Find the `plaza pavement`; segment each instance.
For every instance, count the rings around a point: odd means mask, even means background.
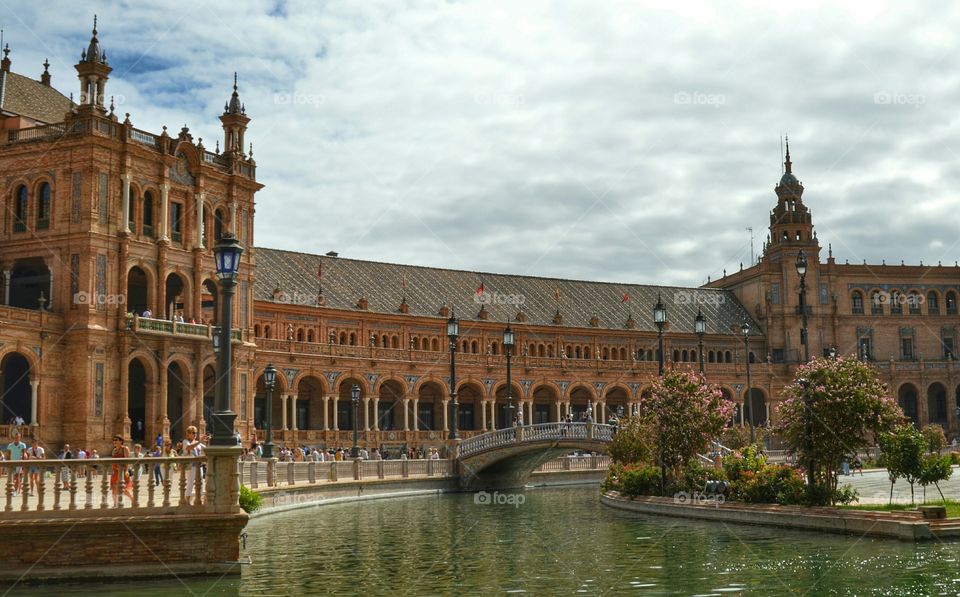
[[[860,504],[873,504],[888,503],[890,492],[890,483],[885,469],[869,469],[862,474],[839,476],[839,486],[852,485],[858,492]],[[950,479],[939,484],[942,492],[947,499],[960,500],[960,467],[952,466],[953,473]],[[893,501],[897,503],[910,503],[910,486],[905,480],[899,479],[894,486]],[[935,486],[929,485],[926,491],[927,501],[940,501],[940,495]],[[915,499],[918,504],[923,500],[923,487],[917,483],[914,487]]]

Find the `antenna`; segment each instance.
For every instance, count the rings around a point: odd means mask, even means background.
[[[783,140],[783,136],[781,132],[780,139],[780,157],[781,175],[785,174],[784,173],[784,159]]]
[[[747,227],[746,230],[750,232],[750,261],[751,267],[754,263],[754,233],[752,227]]]

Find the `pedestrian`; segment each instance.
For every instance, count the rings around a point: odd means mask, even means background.
[[[186,428],[186,437],[181,444],[181,455],[186,456],[201,456],[204,448],[206,447],[197,436],[197,428],[192,425]],[[187,479],[186,494],[187,501],[189,503],[196,481],[196,476],[199,468],[196,463],[189,466]],[[199,501],[200,497],[198,494],[197,498]]]
[[[113,497],[114,507],[120,507],[121,503],[121,493],[128,496],[132,501],[132,495],[127,485],[131,483],[128,471],[128,465],[113,463],[111,467],[110,485],[111,491]],[[111,458],[130,458],[130,453],[129,448],[125,446],[123,437],[119,435],[115,435],[112,439],[113,447],[111,454]]]
[[[35,496],[39,491],[41,471],[39,464],[29,466],[29,489]],[[33,438],[31,442],[31,446],[29,450],[29,456],[30,460],[42,460],[46,457],[44,447],[40,446],[37,438]]]
[[[24,456],[27,450],[26,444],[21,441],[21,434],[18,430],[13,432],[13,440],[7,444],[5,451],[7,460],[14,461],[25,460]],[[23,481],[23,467],[12,468],[10,473],[13,477],[13,495],[17,495],[21,489]]]

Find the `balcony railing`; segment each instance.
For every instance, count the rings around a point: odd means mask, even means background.
[[[143,333],[152,333],[194,337],[212,338],[215,327],[210,325],[178,322],[168,320],[135,316],[129,316],[127,322],[127,329],[134,332]],[[242,330],[234,329],[230,333],[235,342],[242,342]]]

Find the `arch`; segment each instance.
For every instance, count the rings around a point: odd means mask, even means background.
[[[207,278],[202,282],[200,290],[200,298],[201,314],[194,314],[197,318],[198,322],[210,325],[219,325],[219,310],[218,306],[219,288],[217,284],[213,279]]]
[[[0,412],[2,412],[2,422],[6,423],[17,417],[22,418],[25,423],[29,424],[36,423],[32,418],[34,407],[32,399],[31,374],[36,370],[28,356],[14,349],[5,353],[0,360],[0,371],[2,375],[2,388],[3,392],[0,396]]]
[[[938,315],[940,312],[940,306],[939,293],[935,290],[931,290],[927,292],[926,298],[927,308],[927,313],[930,315]]]
[[[263,375],[265,367],[259,367],[256,375],[253,420],[256,429],[266,429],[268,397]],[[282,403],[278,396],[287,392],[287,379],[279,369],[275,378],[275,383],[272,394],[271,425],[271,430],[282,429]]]
[[[496,383],[493,394],[494,400],[495,428],[499,429],[511,426],[519,410],[520,405],[524,397],[524,393],[522,387],[515,380],[511,379],[510,389],[508,393],[508,387],[505,381]]]
[[[927,396],[927,409],[928,423],[936,423],[942,425],[945,429],[948,425],[948,413],[947,390],[943,383],[935,382],[928,385]]]
[[[315,343],[316,338],[315,335],[315,330],[311,328],[307,330],[307,342],[310,343]]]
[[[621,383],[614,383],[605,389],[604,396],[604,401],[606,409],[606,416],[609,420],[610,416],[615,414],[619,419],[629,414],[628,405],[631,395],[630,389]],[[607,421],[597,421],[604,424]]]
[[[944,299],[946,312],[949,315],[953,314],[957,314],[957,294],[953,290],[949,290],[946,294]]]
[[[469,379],[460,383],[457,390],[459,407],[458,426],[460,430],[480,430],[482,426],[482,417],[480,413],[483,406],[483,401],[485,392],[483,384],[475,380]]]
[[[254,326],[254,336],[257,338],[262,337],[261,334],[262,331],[259,323],[255,323]]]
[[[51,223],[52,207],[52,189],[51,184],[45,180],[40,182],[36,192],[37,207],[36,210],[36,230],[44,230],[49,228]]]
[[[11,271],[9,302],[10,306],[28,309],[39,310],[39,302],[42,294],[49,306],[50,299],[50,270],[42,257],[32,257],[16,260]],[[70,299],[80,304],[85,300],[90,304],[94,304],[93,297],[81,295]],[[107,297],[103,297],[104,302]]]
[[[146,440],[147,412],[147,388],[152,378],[149,360],[136,356],[129,360],[125,366],[128,368],[127,379],[127,394],[126,415],[129,419],[131,424],[130,431],[131,440],[142,442]]]
[[[492,341],[490,345],[492,355],[499,355],[500,353],[499,343],[496,341]]]
[[[171,439],[175,442],[180,441],[184,436],[186,427],[192,424],[185,418],[186,412],[185,408],[187,405],[185,399],[189,397],[191,385],[190,380],[190,367],[175,357],[166,367],[167,385],[167,394],[166,398],[167,408],[166,416],[169,422]]]
[[[689,353],[685,348],[681,353],[681,361],[684,362],[688,362],[689,360]]]
[[[357,336],[355,332],[351,332],[349,335],[349,345],[352,346],[356,346],[356,344]]]
[[[530,396],[533,404],[532,416],[532,420],[528,421],[523,421],[527,424],[540,424],[554,422],[558,421],[559,413],[556,409],[561,393],[559,389],[555,385],[548,383],[541,383],[532,388]]]
[[[272,338],[271,333],[271,326],[266,324],[263,328],[263,337],[267,339],[268,339]]]
[[[175,315],[183,313],[186,303],[186,297],[190,296],[190,286],[189,281],[186,276],[177,271],[172,271],[167,276],[165,282],[165,287],[164,302],[162,306],[162,317],[166,319],[173,319]]]
[[[911,383],[903,383],[898,390],[898,403],[903,411],[905,416],[911,420],[915,426],[919,427],[920,423],[918,407],[918,392],[916,386]]]
[[[152,190],[144,190],[141,202],[141,234],[151,238],[155,237],[156,207],[156,200],[155,202],[156,191]]]
[[[362,375],[349,374],[338,379],[333,388],[333,393],[345,398],[349,401],[351,388],[355,384],[360,385],[361,394],[361,398],[370,395],[371,391],[368,383]]]
[[[398,335],[392,335],[391,338],[391,346],[389,346],[393,349],[399,349],[400,347],[400,340]]]
[[[127,272],[126,305],[126,309],[130,312],[136,313],[141,315],[148,312],[153,316],[152,310],[149,310],[150,300],[152,294],[151,289],[153,287],[150,274],[143,268],[139,266],[133,266]]]
[[[296,335],[296,341],[301,342],[303,342],[305,337],[303,328],[297,328]]]
[[[549,358],[553,358],[554,356],[554,347],[552,344],[548,344],[546,348],[547,348],[547,357]]]
[[[595,408],[594,404],[598,399],[592,387],[583,383],[575,383],[570,386],[568,393],[568,412],[572,413],[575,421],[586,420],[588,409]],[[594,416],[592,410],[590,416]]]
[[[25,232],[27,228],[27,221],[29,210],[29,192],[26,185],[21,184],[16,190],[14,194],[12,211],[14,215],[13,232]]]
[[[404,400],[407,394],[407,386],[403,380],[391,377],[380,381],[375,390],[376,394],[379,398],[376,415],[377,427],[381,430],[403,430],[403,424]]]
[[[673,362],[679,362],[680,360],[680,354],[679,350],[675,349],[676,350],[673,350],[672,358]]]
[[[339,337],[339,344],[342,345],[346,345],[347,343],[347,336],[346,332],[340,332]]]
[[[749,415],[753,422],[754,427],[764,426],[768,423],[766,405],[767,401],[765,393],[761,388],[754,387],[749,390],[749,393],[745,392],[745,399],[750,398],[750,410]]]
[[[733,362],[732,356],[732,352],[728,350],[728,351],[725,352],[724,357],[725,363],[729,363],[728,364]]]
[[[296,388],[296,400],[294,400],[292,417],[297,429],[308,430],[318,430],[323,428],[323,415],[324,411],[323,398],[325,394],[326,383],[323,378],[310,374],[300,374],[291,385]]]
[[[708,353],[707,358],[708,356],[707,362],[710,363],[714,363],[715,354],[713,350],[709,350]]]
[[[905,298],[909,314],[920,314],[922,305],[924,301],[924,295],[915,289],[910,289],[907,293]]]
[[[420,350],[420,339],[417,337],[413,337],[411,340],[411,349],[414,350]]]
[[[441,430],[443,426],[443,400],[448,397],[448,390],[446,384],[434,379],[429,379],[417,384],[416,396],[418,400],[416,416],[418,429],[425,430]]]
[[[431,343],[431,350],[434,351],[439,351],[439,340],[436,338],[432,338]]]

